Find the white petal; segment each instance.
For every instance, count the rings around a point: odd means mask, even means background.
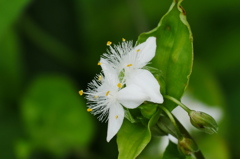
[[[118,94],[117,98],[120,103],[124,106],[132,109],[137,107],[143,103],[145,101],[150,99],[146,93],[139,87],[137,85],[131,84],[119,91]]]
[[[158,82],[152,74],[147,70],[141,69],[137,69],[133,71],[132,72],[126,80],[127,86],[133,84],[138,85],[150,98],[149,102],[150,101],[156,103],[161,103],[163,102],[163,98],[160,92],[160,86]]]
[[[102,59],[101,57],[100,62],[104,75],[114,72],[114,69],[113,68],[108,61],[109,60],[107,60],[103,58]]]
[[[118,84],[119,82],[118,76],[117,72],[108,61],[109,60],[107,60],[103,58],[102,57],[100,61],[102,69],[106,80],[107,80],[112,84],[115,86],[115,84]]]
[[[115,104],[110,106],[109,113],[108,125],[107,138],[107,142],[108,142],[116,135],[120,128],[123,122],[124,116],[124,110],[122,106],[118,103]]]
[[[140,68],[144,67],[148,62],[152,60],[152,59],[155,55],[156,51],[156,38],[154,37],[150,37],[145,41],[147,42],[142,43],[136,47],[134,49],[133,53],[134,53],[138,52],[136,53],[141,54],[139,55],[137,60],[138,60],[137,64],[138,66],[136,67]]]

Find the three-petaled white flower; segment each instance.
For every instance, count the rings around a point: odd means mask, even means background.
[[[156,49],[156,38],[154,37],[149,37],[145,42],[135,47],[132,46],[132,42],[129,42],[123,41],[121,45],[118,45],[110,46],[110,50],[108,50],[108,52],[104,54],[104,58],[108,60],[109,64],[110,62],[112,66],[119,74],[124,74],[123,79],[126,83],[127,86],[133,84],[137,85],[143,89],[148,95],[150,98],[149,102],[150,101],[156,103],[161,103],[163,102],[163,98],[161,94],[160,93],[160,86],[158,82],[151,72],[142,68],[145,66],[150,62],[155,55]],[[102,61],[99,62],[103,63]]]
[[[121,126],[124,118],[124,110],[122,105],[128,108],[132,109],[137,107],[149,98],[145,92],[135,85],[130,85],[126,87],[122,88],[125,85],[119,81],[116,71],[109,66],[105,60],[104,64],[101,64],[103,70],[104,76],[101,74],[96,77],[89,85],[89,87],[86,93],[84,93],[88,95],[86,97],[88,101],[88,106],[91,111],[94,115],[100,114],[99,120],[103,120],[108,119],[108,124],[107,141],[110,141],[115,134],[117,133]]]
[[[155,56],[156,46],[156,38],[150,36],[147,41],[135,47],[132,46],[132,42],[126,42],[124,41],[119,45],[110,46],[110,50],[101,59],[99,63],[101,65],[103,74],[97,75],[91,83],[89,83],[89,87],[85,94],[87,94],[86,98],[88,101],[88,110],[92,112],[95,115],[99,115],[99,120],[108,120],[107,141],[110,141],[116,134],[119,130],[123,122],[124,118],[124,110],[123,106],[126,108],[133,109],[139,106],[145,101],[150,101],[156,103],[162,103],[163,101],[162,95],[160,93],[160,86],[159,84],[150,71],[142,68],[148,64],[148,62]]]

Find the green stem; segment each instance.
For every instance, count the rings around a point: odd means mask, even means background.
[[[182,136],[176,122],[173,116],[168,110],[168,108],[167,110],[164,106],[160,106],[160,107],[167,115],[173,124],[177,132],[178,138]]]
[[[182,107],[188,114],[191,110],[185,105],[178,100],[171,96],[167,95],[165,95],[164,98],[168,99]]]

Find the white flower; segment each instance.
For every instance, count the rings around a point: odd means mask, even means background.
[[[150,36],[147,41],[135,47],[132,46],[132,42],[125,42],[125,39],[120,45],[115,45],[111,47],[111,42],[106,43],[110,48],[107,53],[104,54],[99,63],[101,65],[103,73],[96,76],[92,82],[90,83],[86,93],[88,95],[86,97],[88,101],[88,111],[95,115],[99,115],[99,120],[104,121],[108,120],[107,141],[110,141],[116,134],[119,130],[123,122],[124,118],[124,110],[123,106],[130,109],[134,109],[140,105],[145,101],[149,101],[157,103],[163,103],[163,98],[160,92],[160,86],[158,82],[149,70],[143,69],[155,55],[156,47],[156,38]],[[80,96],[84,92],[80,91]]]
[[[124,41],[121,44],[117,45],[113,45],[113,48],[110,44],[110,50],[109,48],[108,52],[103,55],[103,59],[106,59],[116,71],[120,76],[123,76],[122,79],[126,84],[127,86],[133,84],[134,84],[140,87],[147,93],[149,97],[149,101],[156,103],[161,103],[163,102],[163,98],[161,94],[160,93],[160,86],[158,82],[152,74],[151,72],[142,68],[145,66],[150,62],[155,55],[156,49],[156,38],[154,37],[150,37],[145,41],[147,42],[142,43],[135,47],[132,46],[132,42],[128,42]],[[102,61],[99,62],[103,63]]]
[[[124,110],[123,106],[132,109],[137,107],[143,103],[144,101],[148,100],[148,95],[139,87],[137,85],[131,84],[123,88],[125,84],[120,82],[118,76],[117,72],[110,66],[106,60],[101,59],[101,66],[103,70],[104,75],[102,74],[96,76],[94,80],[89,84],[89,87],[86,93],[84,93],[88,95],[86,97],[88,101],[88,111],[91,111],[95,115],[99,115],[99,120],[103,121],[108,120],[107,142],[109,142],[116,134],[119,130],[123,122],[124,118]]]

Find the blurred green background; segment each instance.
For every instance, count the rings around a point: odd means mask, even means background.
[[[110,159],[117,158],[117,146],[114,138],[110,143],[106,143],[107,124],[99,122],[97,118],[86,112],[85,99],[77,94],[79,89],[87,89],[87,85],[100,70],[97,64],[101,54],[106,51],[106,41],[110,40],[116,44],[123,38],[135,41],[140,33],[153,29],[158,23],[160,19],[166,12],[171,4],[171,0],[126,0],[122,1],[100,0],[0,0],[0,159]],[[195,98],[208,105],[217,107],[225,113],[220,123],[219,133],[215,135],[199,134],[194,135],[204,153],[209,155],[213,159],[240,158],[239,148],[240,144],[240,117],[240,87],[238,83],[240,79],[240,1],[236,0],[223,1],[215,0],[204,0],[198,1],[184,0],[183,5],[187,13],[187,17],[192,29],[194,40],[195,61],[192,76],[190,81],[189,90]],[[156,147],[150,152],[145,152],[138,158],[159,158]],[[155,144],[153,140],[150,146]]]

